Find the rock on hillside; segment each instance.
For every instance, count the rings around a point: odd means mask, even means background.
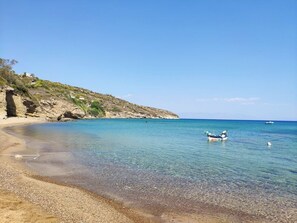
[[[28,116],[45,117],[52,120],[62,120],[100,117],[107,118],[155,118],[178,119],[177,115],[169,111],[133,104],[110,95],[106,95],[90,91],[82,88],[66,85],[59,83],[40,79],[28,74],[22,75],[18,75],[13,72],[6,73],[5,75],[0,71],[0,118],[15,116],[23,117]]]

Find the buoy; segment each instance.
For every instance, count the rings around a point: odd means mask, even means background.
[[[271,142],[267,142],[267,146],[270,146],[268,147],[272,146],[272,143]]]

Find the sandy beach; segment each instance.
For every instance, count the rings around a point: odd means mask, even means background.
[[[0,120],[0,134],[1,149],[0,175],[1,179],[0,184],[0,222],[6,223],[27,222],[121,222],[125,223],[132,222],[149,222],[134,211],[126,208],[121,205],[79,189],[74,187],[56,184],[45,179],[34,177],[34,173],[29,172],[19,161],[13,157],[17,154],[21,154],[25,150],[26,146],[24,141],[8,134],[3,131],[3,128],[10,126],[21,125],[46,122],[45,120],[32,118],[10,118],[5,120]]]

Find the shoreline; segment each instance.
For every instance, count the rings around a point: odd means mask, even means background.
[[[179,223],[186,222],[196,223],[205,222],[209,223],[230,222],[234,223],[241,222],[266,222],[255,217],[253,220],[243,213],[236,213],[231,210],[218,210],[221,208],[215,208],[208,210],[202,210],[198,213],[188,213],[162,212],[160,215],[156,216],[140,209],[128,207],[123,203],[96,193],[91,192],[83,188],[55,181],[49,177],[44,177],[37,174],[22,162],[15,159],[13,154],[29,151],[23,138],[12,135],[4,131],[5,127],[43,123],[47,122],[46,120],[33,118],[10,118],[0,122],[0,139],[3,143],[0,147],[0,159],[5,162],[0,162],[0,178],[7,179],[0,183],[0,194],[2,198],[2,189],[16,200],[20,198],[22,202],[27,202],[39,210],[37,215],[44,218],[42,222],[49,218],[51,222],[124,222],[150,223],[173,222]],[[26,207],[25,211],[35,214]],[[0,206],[3,210],[3,202],[0,201]],[[7,222],[24,222],[22,221],[4,221]],[[17,212],[24,213],[23,209]],[[81,200],[81,203],[76,202]],[[0,218],[2,214],[0,211]]]
[[[24,152],[26,149],[25,141],[21,139],[6,133],[3,128],[7,127],[43,123],[48,122],[44,119],[28,118],[11,118],[0,121],[0,139],[1,143],[0,150],[0,175],[2,180],[0,183],[0,217],[4,219],[4,222],[10,223],[15,222],[32,222],[30,221],[50,222],[124,222],[130,223],[137,222],[151,222],[151,220],[142,216],[135,211],[125,207],[121,204],[94,194],[82,189],[68,185],[59,184],[49,179],[43,177],[37,176],[23,164],[14,159],[14,154]],[[12,207],[11,203],[21,204],[16,207]],[[12,209],[12,211],[6,211]]]

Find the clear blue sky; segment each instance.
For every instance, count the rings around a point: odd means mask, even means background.
[[[17,59],[19,63],[15,68],[17,72],[29,72],[34,73],[41,78],[87,88],[97,92],[110,94],[138,104],[168,109],[179,114],[183,117],[203,118],[267,119],[297,120],[297,0],[203,0],[193,0],[109,1],[79,1],[53,0],[47,1],[35,0],[0,0],[0,57]]]

